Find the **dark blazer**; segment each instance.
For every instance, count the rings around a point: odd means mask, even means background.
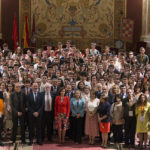
[[[21,90],[22,92],[26,94],[26,87],[24,86]],[[32,92],[32,88],[29,88],[29,93]]]
[[[19,115],[16,113],[20,112],[25,113],[26,103],[26,95],[22,92],[21,91],[20,98],[21,99],[18,99],[17,92],[12,92],[10,96],[10,100],[12,112],[13,117],[14,116]],[[18,109],[19,105],[19,100],[20,102],[20,107],[21,107],[19,111]]]
[[[51,94],[54,98],[55,100],[56,96],[58,96],[59,89],[58,85],[55,92],[54,90],[54,86],[51,86]]]
[[[38,92],[36,97],[36,101],[34,101],[34,97],[33,92],[30,92],[27,96],[28,102],[27,100],[27,104],[29,115],[33,115],[34,112],[38,112],[39,114],[40,117],[43,113],[44,102],[42,93]]]
[[[73,98],[74,94],[73,92],[69,92],[71,93],[66,93],[66,96],[70,97],[69,98],[69,99]]]

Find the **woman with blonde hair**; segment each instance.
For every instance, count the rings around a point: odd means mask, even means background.
[[[73,138],[74,142],[80,144],[82,140],[82,131],[83,119],[85,111],[85,105],[84,101],[81,97],[81,93],[80,90],[76,90],[75,95],[76,96],[72,98],[70,102],[70,108],[72,117],[73,125],[72,130],[73,128]]]

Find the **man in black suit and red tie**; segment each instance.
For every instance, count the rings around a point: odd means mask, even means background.
[[[29,145],[32,145],[33,143],[34,137],[35,135],[37,136],[37,144],[42,145],[41,134],[41,125],[43,112],[44,102],[42,94],[39,92],[38,91],[38,85],[36,82],[32,84],[32,92],[29,93],[27,97],[28,98],[28,102],[27,106],[28,106],[29,124],[29,137],[30,141]],[[36,134],[34,133],[35,130],[36,132]]]

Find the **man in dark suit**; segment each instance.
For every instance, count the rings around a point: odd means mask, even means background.
[[[31,84],[29,80],[25,80],[27,81],[24,83],[24,85],[21,90],[26,96],[31,92],[32,92]],[[25,130],[28,129],[29,129],[29,125],[28,112],[27,104],[26,105],[25,119]]]
[[[20,123],[21,129],[21,137],[22,143],[26,144],[25,143],[25,121],[24,123],[25,119],[25,115],[26,99],[26,95],[22,92],[21,91],[21,87],[20,83],[16,83],[15,86],[15,90],[10,96],[10,98],[12,113],[13,128],[12,133],[12,138],[13,144],[16,140],[17,128]]]
[[[57,78],[55,77],[53,77],[52,80],[51,92],[54,97],[54,98],[58,95],[59,87],[57,85]]]
[[[52,95],[51,91],[51,87],[49,83],[46,83],[45,86],[45,92],[43,92],[44,102],[44,113],[42,119],[42,140],[44,140],[45,136],[45,130],[47,127],[47,132],[46,132],[48,139],[48,141],[51,141],[53,128],[54,112],[54,97]]]
[[[35,130],[36,130],[37,142],[40,145],[42,145],[41,136],[41,124],[43,112],[44,102],[42,94],[39,92],[38,91],[38,85],[37,83],[33,83],[32,88],[33,91],[27,96],[28,100],[28,105],[27,103],[28,108],[29,120],[29,137],[30,141],[29,145],[32,145],[33,144],[34,134],[35,136],[34,131]]]

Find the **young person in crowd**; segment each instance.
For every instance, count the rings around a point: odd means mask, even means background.
[[[54,45],[47,46],[46,51],[43,48],[32,51],[29,49],[24,53],[20,46],[18,46],[15,52],[11,51],[8,44],[3,44],[3,49],[0,53],[0,91],[5,106],[1,113],[0,122],[1,132],[2,132],[0,142],[1,144],[5,139],[4,134],[7,128],[11,128],[12,124],[12,142],[16,142],[16,133],[18,125],[21,125],[22,141],[25,144],[24,131],[23,133],[24,125],[27,133],[29,128],[29,144],[32,145],[35,137],[34,131],[36,128],[37,142],[40,146],[47,134],[49,142],[52,138],[53,124],[53,118],[55,118],[54,127],[58,129],[58,135],[60,143],[64,143],[66,131],[69,128],[69,136],[79,143],[81,142],[81,138],[77,138],[80,134],[84,136],[83,132],[89,136],[89,143],[93,144],[95,136],[99,135],[97,134],[96,126],[93,130],[88,128],[92,122],[96,122],[96,113],[98,113],[98,117],[100,129],[100,136],[102,133],[102,146],[106,148],[107,144],[108,133],[114,133],[113,141],[120,142],[121,138],[118,139],[122,133],[118,131],[122,126],[120,119],[125,121],[124,127],[125,135],[125,146],[135,147],[135,134],[140,141],[141,148],[144,140],[144,148],[146,148],[148,142],[147,133],[150,131],[148,115],[149,117],[150,83],[150,70],[149,57],[146,53],[146,48],[140,48],[140,53],[129,52],[112,52],[110,47],[106,46],[103,52],[103,47],[101,47],[101,51],[99,51],[94,42],[85,50],[81,51],[68,40],[65,46],[59,41],[58,46],[55,50]],[[123,108],[123,119],[114,115],[110,119],[110,109],[114,106],[120,109],[112,111],[114,113],[118,115],[117,112],[121,113],[120,108]],[[98,108],[96,108],[96,96],[100,101]],[[98,110],[97,112],[93,111],[91,117],[91,106]],[[73,126],[73,122],[81,126],[80,130],[77,126]],[[15,91],[12,90],[11,85],[15,86]],[[43,127],[47,127],[47,132],[44,131]],[[0,108],[3,108],[3,104],[0,104]],[[75,115],[71,110],[75,109]],[[77,108],[77,103],[79,102],[79,108]],[[94,98],[94,92],[97,94]],[[69,127],[69,120],[71,125],[70,128]],[[46,96],[48,92],[50,96]],[[82,107],[82,111],[78,109]],[[112,128],[110,128],[110,124],[112,124]],[[77,132],[73,132],[75,128]]]

